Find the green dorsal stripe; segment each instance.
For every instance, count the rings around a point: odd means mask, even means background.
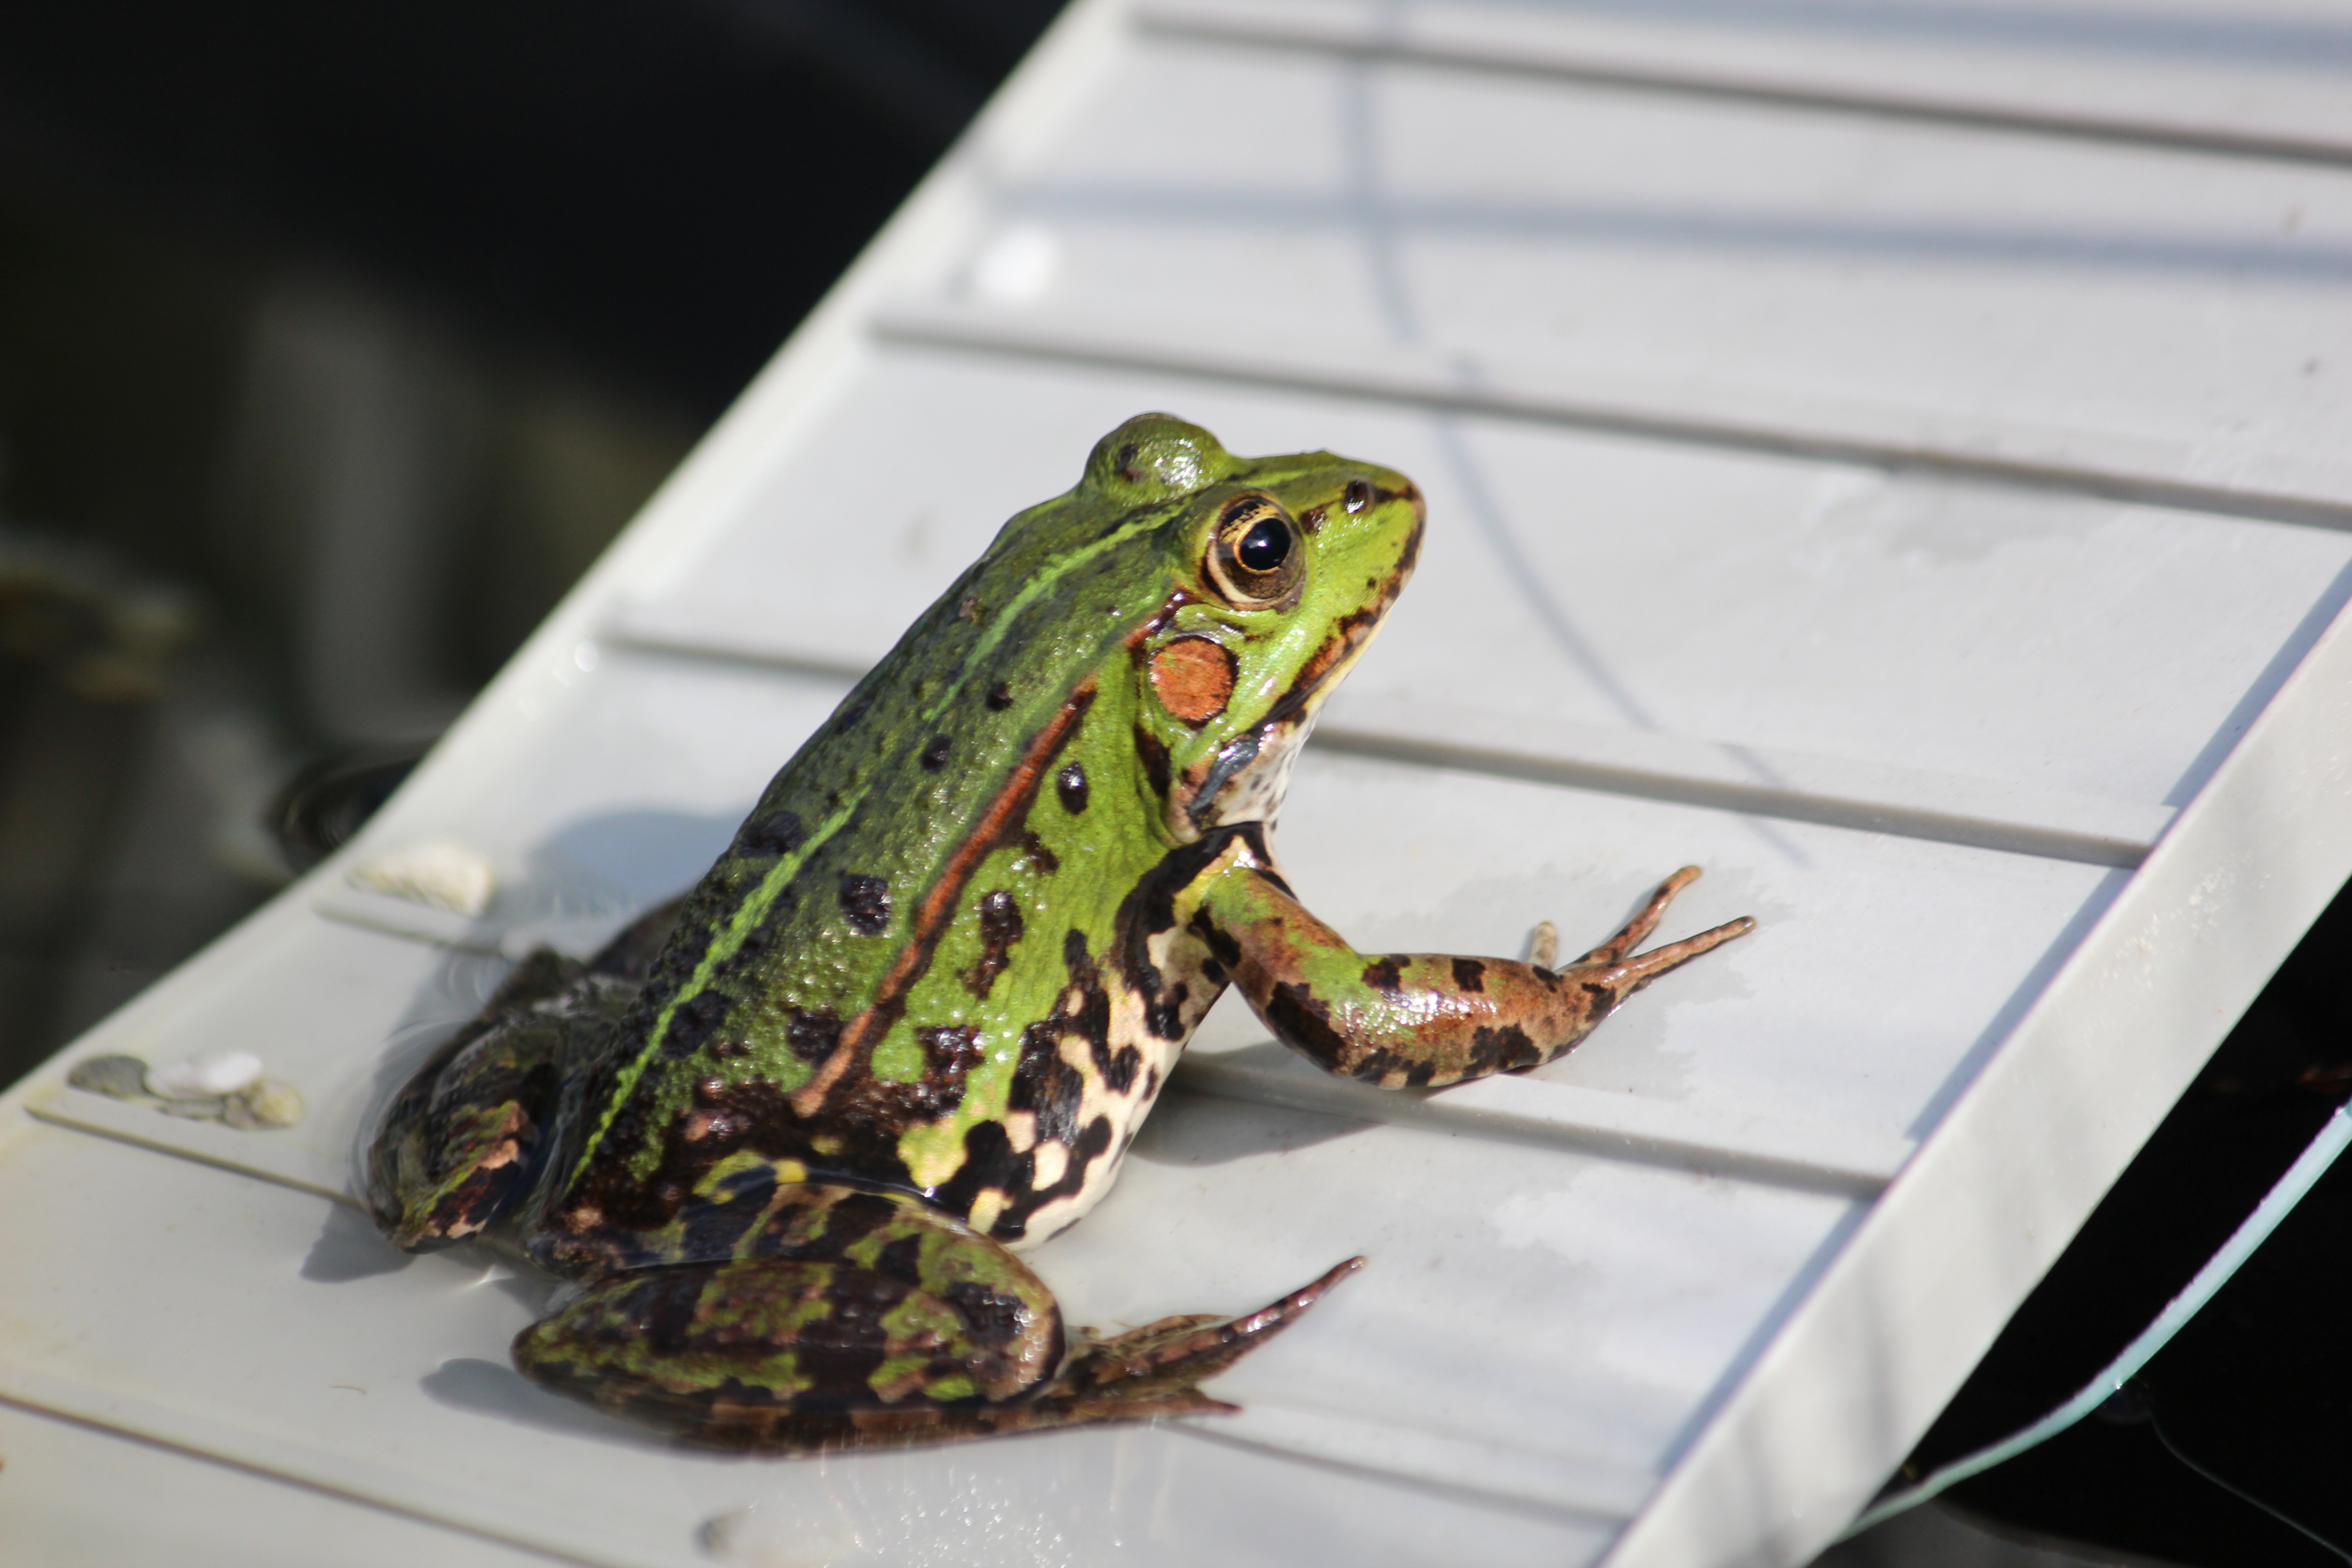
[[[873,775],[869,773],[822,823],[812,830],[799,850],[785,854],[737,908],[725,928],[713,938],[696,971],[655,1019],[639,1054],[621,1070],[593,1132],[585,1140],[566,1183],[577,1182],[660,1048],[678,1008],[708,989],[716,971],[739,950],[807,860],[836,835],[866,801]],[[1032,576],[985,628],[966,658],[967,668],[982,666],[1029,605],[1097,557],[1165,522],[1167,508],[1150,509],[1066,556],[1057,566]],[[949,683],[916,727],[928,732],[963,692],[963,680]]]

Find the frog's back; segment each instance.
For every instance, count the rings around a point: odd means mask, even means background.
[[[1195,976],[1152,976],[1171,1003],[1147,1017],[1114,948],[1172,845],[1139,751],[1136,683],[1124,649],[1170,590],[1150,540],[1182,511],[1182,493],[1113,506],[1087,487],[1018,516],[775,777],[726,852],[694,891],[635,1007],[571,1086],[541,1217],[541,1255],[559,1264],[677,1253],[684,1227],[733,1182],[831,1173],[914,1189],[1007,1240],[1056,1227],[1092,1200],[1213,991]]]

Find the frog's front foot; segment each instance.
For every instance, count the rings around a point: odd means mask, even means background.
[[[1394,1089],[1438,1088],[1501,1072],[1525,1071],[1556,1059],[1581,1040],[1624,1000],[1656,977],[1756,928],[1747,917],[1645,952],[1638,952],[1677,893],[1700,876],[1697,867],[1684,867],[1661,882],[1640,911],[1610,939],[1570,964],[1558,965],[1558,933],[1548,922],[1535,929],[1526,962],[1440,953],[1360,953],[1308,910],[1254,845],[1236,839],[1202,879],[1189,925],[1278,1039],[1330,1071]]]
[[[1583,955],[1568,972],[1602,971],[1620,1001],[1662,974],[1755,929],[1755,920],[1744,916],[1688,938],[1636,955],[1633,951],[1653,932],[1675,897],[1703,875],[1698,866],[1685,866],[1663,880],[1639,912],[1605,942]],[[1556,929],[1547,921],[1538,925],[1531,940],[1537,966],[1554,969],[1558,939]]]

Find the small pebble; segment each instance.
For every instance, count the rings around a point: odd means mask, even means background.
[[[70,1068],[68,1080],[71,1087],[120,1099],[152,1101],[163,1113],[186,1120],[215,1120],[240,1130],[256,1131],[291,1127],[299,1121],[307,1110],[302,1096],[291,1083],[262,1076],[262,1061],[248,1052],[208,1053],[163,1068],[151,1069],[140,1058],[121,1054],[86,1058]]]
[[[222,1118],[231,1127],[246,1130],[267,1130],[290,1127],[300,1121],[306,1107],[299,1091],[284,1080],[265,1078],[227,1098]]]
[[[351,870],[348,880],[362,889],[446,910],[470,918],[479,918],[488,908],[496,890],[496,875],[486,859],[462,845],[442,839],[383,855]]]
[[[87,1058],[76,1064],[69,1071],[68,1081],[71,1087],[123,1100],[142,1099],[146,1093],[146,1064],[139,1058],[125,1055],[110,1055]]]
[[[260,1058],[251,1053],[232,1051],[203,1054],[176,1064],[149,1070],[146,1082],[151,1092],[168,1099],[220,1098],[247,1089],[261,1079],[263,1066]]]

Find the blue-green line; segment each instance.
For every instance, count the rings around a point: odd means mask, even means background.
[[[2340,1107],[2239,1228],[2125,1351],[2071,1399],[2018,1433],[1941,1468],[1916,1486],[1885,1498],[1860,1514],[1837,1539],[1847,1540],[2069,1429],[2118,1392],[2200,1310],[2294,1207],[2352,1141],[2352,1106]]]

